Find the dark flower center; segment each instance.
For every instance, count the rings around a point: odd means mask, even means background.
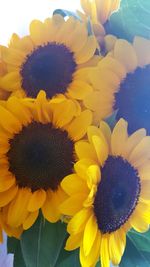
[[[98,187],[94,202],[94,209],[95,215],[97,219],[98,226],[102,233],[110,233],[120,228],[128,219],[134,210],[137,204],[139,198],[140,190],[140,180],[137,171],[125,160],[121,157],[117,157],[109,156],[104,165],[101,171],[101,180]]]
[[[22,79],[22,87],[25,91],[28,97],[36,97],[38,93],[42,88],[47,93],[47,97],[51,98],[57,94],[66,92],[69,85],[72,81],[73,77],[73,73],[74,73],[76,69],[76,65],[73,53],[64,45],[53,42],[45,45],[37,47],[30,55],[28,55],[26,59],[21,68],[20,72]]]
[[[148,65],[144,68],[137,68],[134,73],[132,73],[128,74],[121,84],[118,92],[115,97],[116,101],[114,107],[116,109],[118,109],[117,118],[118,121],[121,118],[123,118],[129,122],[129,126],[128,129],[130,134],[140,128],[144,128],[146,129],[148,134],[150,134],[150,65]]]
[[[33,191],[37,190],[42,188],[46,190],[50,188],[53,190],[57,190],[58,186],[63,178],[67,175],[71,173],[74,161],[74,145],[73,141],[69,138],[68,133],[64,130],[52,127],[54,126],[51,123],[45,124],[33,122],[26,127],[23,127],[22,131],[14,135],[13,139],[10,139],[10,148],[7,154],[8,159],[9,163],[9,170],[16,178],[17,184],[21,187],[29,187]]]

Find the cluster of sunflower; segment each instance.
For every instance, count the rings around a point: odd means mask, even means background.
[[[100,258],[102,267],[109,267],[111,262],[115,265],[119,265],[126,246],[126,234],[131,228],[140,233],[148,230],[150,222],[150,135],[150,73],[150,41],[136,35],[132,43],[106,33],[105,26],[110,14],[119,7],[120,1],[91,0],[81,0],[84,13],[78,12],[76,16],[70,15],[66,17],[63,13],[55,12],[52,17],[48,18],[43,22],[36,20],[31,22],[29,35],[23,37],[13,34],[7,47],[0,46],[0,181],[0,226],[10,236],[17,238],[34,225],[39,215],[50,223],[55,223],[60,220],[67,223],[68,238],[64,249],[71,251],[78,248],[81,267],[94,267]],[[111,126],[110,119],[115,116],[115,124]]]

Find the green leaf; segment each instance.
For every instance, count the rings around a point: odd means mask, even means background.
[[[66,226],[63,222],[53,223],[54,224],[47,222],[49,221],[44,220],[43,216],[39,216],[38,220],[36,222],[28,231],[24,231],[21,238],[21,245],[23,256],[25,260],[27,267],[53,267],[55,266],[66,237]]]
[[[101,267],[101,264],[99,260],[95,267]],[[110,267],[112,267],[111,265]]]
[[[150,1],[148,0],[122,0],[121,2],[120,9],[116,12],[112,14],[109,20],[106,24],[106,29],[107,33],[109,33],[115,35],[119,38],[123,38],[129,40],[129,41],[133,41],[134,36],[138,35],[143,37],[146,38],[150,38]]]
[[[56,265],[54,266],[57,267],[81,267],[79,257],[79,250],[69,251],[70,252],[63,250],[65,249],[62,249]]]
[[[134,242],[140,251],[144,251],[150,253],[150,231],[148,231],[145,233],[140,233],[133,230],[131,230],[128,234],[129,238],[133,241],[131,242]]]
[[[127,240],[126,249],[121,262],[119,266],[122,267],[130,267],[134,266],[135,267],[150,267],[150,248],[149,246],[149,251],[147,246],[146,244],[144,247],[144,239],[146,243],[147,244],[149,244],[149,239],[147,235],[147,234],[139,234],[131,231],[128,235],[127,238]],[[141,240],[141,245],[140,243]],[[143,237],[141,236],[143,235]]]
[[[7,253],[15,253],[16,248],[20,241],[17,239],[13,237],[7,237]]]
[[[20,244],[20,242],[18,242],[15,250],[14,258],[13,267],[27,267],[24,260]]]

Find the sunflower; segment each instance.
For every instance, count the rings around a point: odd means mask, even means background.
[[[57,222],[60,218],[60,213],[57,207],[66,196],[60,186],[61,179],[72,172],[73,164],[76,160],[74,150],[75,142],[84,136],[88,127],[91,123],[92,117],[90,111],[86,110],[81,112],[78,106],[74,101],[60,98],[51,100],[51,101],[46,100],[46,95],[44,91],[40,92],[35,100],[26,98],[22,99],[14,96],[0,104],[0,195],[0,206],[4,222],[9,226],[15,228],[21,227],[26,230],[35,222],[41,208],[44,217],[51,222]]]
[[[128,121],[129,125],[129,132],[130,134],[140,128],[145,128],[150,135],[150,125],[149,121],[150,115],[150,55],[150,41],[140,37],[135,37],[133,44],[131,44],[125,40],[119,39],[115,41],[113,50],[109,52],[107,56],[100,61],[97,67],[93,68],[93,69],[89,75],[90,76],[91,84],[95,89],[92,94],[90,93],[85,97],[84,101],[84,105],[94,111],[95,122],[97,123],[100,119],[110,115],[115,111],[117,111],[117,117],[116,115],[117,122],[121,117]],[[107,107],[107,114],[103,111]]]
[[[8,72],[0,81],[0,86],[4,89],[9,91],[18,96],[25,97],[36,97],[40,90],[44,90],[46,92],[48,99],[60,94],[64,94],[71,98],[81,100],[90,92],[93,90],[86,80],[86,76],[87,66],[91,66],[94,61],[94,56],[96,48],[96,38],[92,35],[88,35],[87,25],[72,17],[65,21],[63,17],[56,14],[42,22],[38,20],[32,21],[30,25],[30,35],[21,38],[15,34],[13,34],[8,47],[1,46],[2,57],[7,66]]]
[[[141,129],[128,136],[127,129],[127,122],[121,118],[111,133],[109,126],[105,122],[101,122],[99,128],[93,126],[89,126],[87,132],[88,140],[81,140],[74,146],[79,159],[74,166],[74,173],[65,177],[61,183],[63,190],[68,194],[68,198],[60,205],[61,212],[72,217],[68,224],[67,229],[70,234],[66,244],[66,250],[72,250],[80,247],[80,259],[82,267],[94,267],[100,256],[102,267],[109,267],[110,261],[115,265],[119,264],[125,248],[126,242],[126,234],[132,226],[137,232],[144,232],[149,229],[150,217],[150,136],[146,136],[146,129]]]
[[[121,117],[129,122],[129,132],[131,133],[140,128],[145,128],[150,135],[150,125],[149,121],[150,115],[150,104],[149,106],[150,100],[150,41],[140,37],[136,37],[134,40],[132,45],[126,41],[122,40],[117,40],[114,47],[113,53],[113,57],[120,61],[126,71],[126,77],[120,81],[120,84],[116,91],[114,96],[115,100],[113,104],[113,109],[118,111],[116,117],[118,121]]]

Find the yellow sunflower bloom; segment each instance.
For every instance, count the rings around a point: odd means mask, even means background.
[[[65,177],[61,183],[63,190],[68,194],[68,198],[60,205],[61,212],[72,217],[68,224],[67,229],[70,235],[65,246],[67,250],[72,250],[80,247],[80,259],[82,267],[94,267],[100,256],[102,267],[109,267],[111,261],[114,265],[118,265],[124,252],[126,244],[126,233],[132,228],[139,232],[144,232],[149,229],[150,217],[150,136],[146,136],[146,129],[141,129],[128,136],[127,129],[127,122],[121,118],[114,128],[112,132],[109,127],[105,122],[101,122],[99,127],[89,126],[87,132],[88,140],[81,140],[74,146],[79,159],[74,166],[74,173]]]
[[[87,95],[84,100],[84,105],[94,112],[94,122],[96,123],[105,117],[111,115],[117,109],[117,120],[123,118],[129,122],[129,134],[140,128],[145,128],[150,135],[150,125],[149,121],[150,115],[150,55],[150,41],[140,37],[135,37],[133,44],[131,44],[125,40],[119,39],[114,41],[113,49],[99,63],[97,67],[93,68],[89,75],[90,83],[95,89],[92,94]]]
[[[41,91],[35,100],[26,98],[23,99],[14,97],[10,97],[7,101],[1,102],[0,109],[0,199],[0,207],[2,210],[2,215],[7,219],[3,221],[9,226],[15,228],[22,227],[27,230],[35,221],[41,208],[44,217],[51,222],[55,222],[59,220],[61,215],[58,209],[59,204],[65,199],[66,195],[60,187],[60,183],[63,178],[72,172],[73,164],[76,160],[74,150],[75,142],[84,136],[88,127],[91,123],[92,117],[91,112],[87,110],[81,112],[78,105],[74,101],[65,99],[54,99],[50,101],[46,100],[46,96],[45,92]]]
[[[30,25],[30,35],[22,38],[14,34],[11,39],[8,47],[1,46],[2,57],[7,66],[8,72],[0,81],[0,86],[4,89],[9,91],[18,96],[36,97],[40,90],[45,90],[48,98],[52,98],[58,94],[65,94],[71,98],[82,100],[88,93],[92,91],[92,88],[86,80],[86,67],[92,65],[96,47],[96,38],[92,35],[89,36],[86,24],[79,21],[72,17],[70,17],[66,22],[63,17],[59,15],[53,15],[52,18],[48,18],[43,22],[36,20],[32,21]]]

